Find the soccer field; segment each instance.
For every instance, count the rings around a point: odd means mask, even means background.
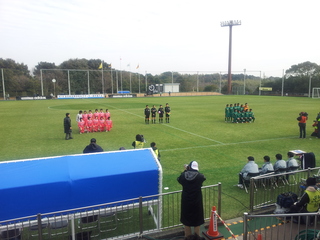
[[[314,152],[317,158],[320,153],[318,148],[320,140],[309,135],[313,132],[312,124],[319,111],[318,107],[319,99],[287,97],[253,96],[232,96],[167,97],[155,97],[120,99],[43,100],[33,101],[0,101],[2,111],[0,118],[1,137],[0,141],[1,151],[1,161],[73,154],[81,153],[92,137],[97,138],[97,143],[106,151],[118,150],[121,146],[132,150],[131,144],[135,139],[135,134],[143,134],[147,142],[145,146],[149,147],[151,142],[156,142],[161,154],[161,163],[163,167],[163,186],[168,188],[167,192],[182,189],[176,180],[183,169],[183,165],[193,160],[198,161],[200,170],[206,177],[205,185],[215,184],[221,181],[223,194],[222,214],[225,219],[241,215],[248,205],[248,195],[244,191],[233,186],[238,182],[238,173],[246,162],[248,156],[253,156],[260,167],[263,162],[263,156],[269,155],[274,163],[276,154],[281,153],[286,161],[286,153],[290,150],[299,149],[309,152]],[[97,108],[109,109],[113,123],[113,129],[109,132],[79,134],[75,119],[79,110],[93,110]],[[256,119],[255,123],[235,124],[224,122],[224,109],[226,104],[237,103],[243,104],[247,102],[255,114]],[[147,103],[151,108],[154,104],[158,108],[160,104],[165,105],[167,102],[171,108],[171,120],[169,124],[145,124],[143,111]],[[296,119],[301,111],[309,112],[309,119],[307,123],[307,139],[300,139],[298,124]],[[66,112],[70,112],[73,130],[73,140],[64,141],[63,120]]]

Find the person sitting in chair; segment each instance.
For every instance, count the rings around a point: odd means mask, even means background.
[[[243,188],[243,183],[244,185],[243,178],[244,180],[248,180],[251,178],[247,175],[250,173],[259,173],[259,169],[257,164],[255,163],[254,158],[255,157],[250,156],[246,159],[248,159],[248,161],[246,165],[243,168],[239,174],[239,182],[237,186],[240,188]]]
[[[287,167],[286,161],[282,159],[282,155],[280,154],[276,154],[275,157],[276,157],[276,161],[274,165],[274,169],[275,173],[281,172],[282,169],[286,169]]]
[[[289,172],[290,170],[290,168],[293,167],[299,167],[299,166],[296,159],[294,159],[294,153],[290,152],[288,152],[287,155],[289,159],[286,161],[287,167]]]
[[[317,182],[316,183],[316,178],[310,177],[306,180],[306,185],[307,187],[305,191],[298,202],[295,202],[290,208],[290,212],[293,213],[305,213],[316,212],[319,210],[320,204],[320,189],[316,186]],[[306,217],[304,216],[300,218],[300,223],[306,223]],[[297,219],[294,219],[294,222],[296,222]],[[312,223],[313,219],[311,219]]]
[[[265,174],[269,172],[273,172],[274,170],[272,163],[270,162],[270,158],[269,156],[265,156],[263,157],[264,161],[264,164],[263,164],[261,169],[259,170],[261,174]]]

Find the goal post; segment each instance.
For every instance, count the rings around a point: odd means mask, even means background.
[[[320,98],[320,88],[319,87],[316,87],[312,88],[312,98]]]

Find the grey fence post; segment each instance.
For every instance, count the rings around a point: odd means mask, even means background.
[[[143,232],[143,213],[142,206],[143,208],[142,203],[142,197],[139,197],[139,222],[140,232],[140,236]]]
[[[247,228],[248,214],[247,212],[244,212],[243,227],[243,240],[247,240],[248,229]]]
[[[37,218],[38,232],[38,239],[41,240],[42,240],[42,229],[41,214],[39,213],[37,214]]]

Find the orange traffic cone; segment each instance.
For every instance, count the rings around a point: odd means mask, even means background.
[[[263,235],[259,234],[258,233],[257,240],[262,240],[262,236]]]
[[[220,239],[224,238],[222,234],[221,236],[220,233],[218,231],[217,223],[216,208],[214,205],[212,208],[210,221],[209,228],[207,232],[203,232],[204,236],[208,239]]]

